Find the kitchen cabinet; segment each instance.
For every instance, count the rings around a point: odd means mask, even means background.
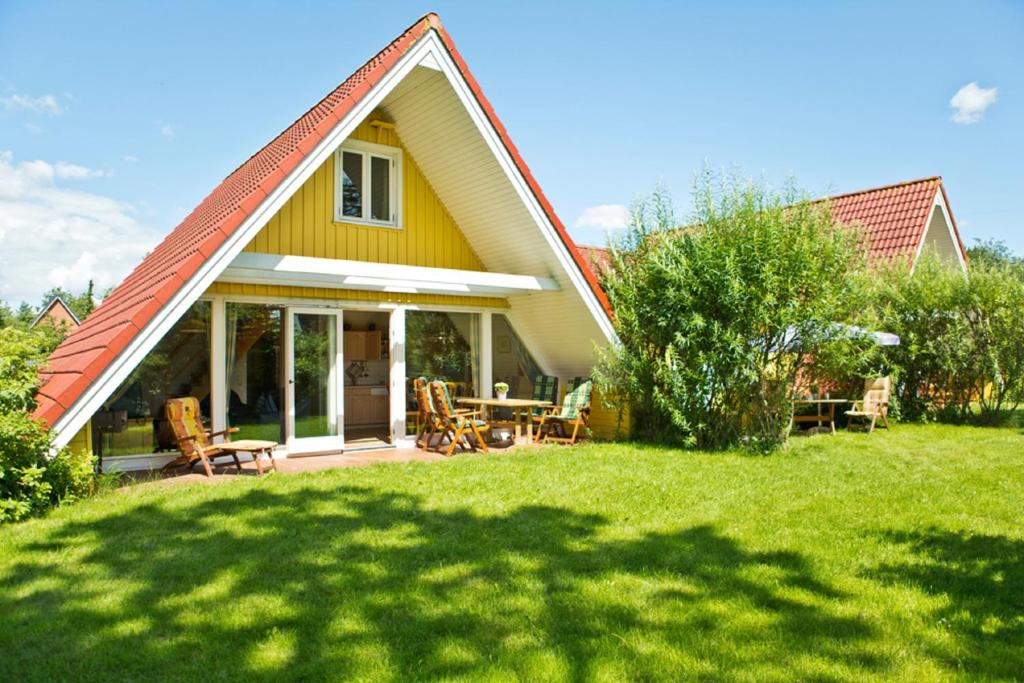
[[[382,331],[344,331],[343,336],[343,350],[345,361],[378,360],[382,358]]]
[[[389,408],[388,391],[386,387],[355,387],[346,387],[344,392],[345,406],[345,426],[355,426],[377,424],[387,424],[389,420]]]

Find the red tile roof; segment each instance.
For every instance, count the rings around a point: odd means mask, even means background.
[[[481,106],[600,302],[610,316],[610,307],[595,278],[541,190],[436,14],[431,13],[420,19],[262,149],[234,171],[146,257],[102,303],[51,355],[37,399],[38,405],[34,415],[52,425],[68,410],[201,266],[320,141],[336,126],[422,36],[436,29]]]
[[[941,191],[952,220],[957,246],[966,261],[966,254],[940,176],[926,178],[829,197],[834,218],[842,223],[862,225],[867,235],[869,259],[889,259],[900,255],[914,256],[923,239],[937,191]],[[599,274],[611,260],[606,248],[580,245],[580,249]]]

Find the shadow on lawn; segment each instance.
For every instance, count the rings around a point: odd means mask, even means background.
[[[937,609],[933,616],[938,624],[955,635],[956,649],[952,652],[935,647],[931,655],[955,670],[962,670],[980,678],[1017,680],[1024,672],[1024,542],[1002,536],[981,534],[967,535],[940,529],[929,529],[922,531],[889,531],[882,535],[887,542],[903,546],[908,551],[909,561],[882,565],[873,572],[873,577],[896,583],[909,584],[925,593],[944,598],[947,604]]]
[[[786,678],[830,678],[822,673],[838,666],[849,674],[884,672],[887,664],[873,654],[875,633],[865,621],[838,613],[845,597],[818,580],[802,556],[789,552],[751,552],[707,525],[620,541],[602,534],[603,518],[552,507],[524,507],[485,517],[466,509],[427,509],[418,497],[350,487],[323,490],[311,487],[282,494],[259,489],[179,509],[172,504],[146,504],[90,522],[69,522],[53,529],[44,541],[20,549],[26,559],[0,577],[0,679],[55,678],[245,678],[446,677],[504,672],[523,678],[665,678],[686,670],[691,675],[762,674]]]

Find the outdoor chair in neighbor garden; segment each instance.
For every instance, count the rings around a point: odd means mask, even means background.
[[[238,452],[248,452],[255,463],[259,474],[263,474],[262,458],[265,454],[269,459],[271,468],[277,470],[272,450],[278,445],[272,441],[249,440],[231,442],[228,435],[237,432],[238,428],[231,428],[214,432],[208,431],[202,424],[198,399],[194,397],[170,398],[165,405],[166,417],[173,431],[181,456],[166,465],[164,470],[184,465],[190,469],[197,463],[201,463],[207,476],[212,476],[211,460],[216,457],[230,455],[238,471],[242,470]],[[214,444],[211,439],[220,435],[227,439],[224,443]]]
[[[872,432],[879,420],[885,428],[889,428],[887,417],[891,388],[891,377],[885,377],[865,380],[864,398],[854,402],[851,410],[845,411],[845,415],[849,418],[848,428],[852,428],[857,424],[866,426],[868,433]]]
[[[593,385],[592,380],[579,378],[575,378],[570,383],[571,388],[564,397],[560,410],[547,413],[540,420],[539,429],[544,443],[550,442],[575,444],[580,436],[580,428],[589,428],[589,418]]]
[[[429,397],[432,403],[439,422],[438,431],[449,438],[449,444],[445,454],[450,457],[457,447],[474,451],[478,447],[487,453],[488,449],[483,433],[490,431],[490,425],[479,418],[479,412],[462,410],[456,411],[453,405],[445,383],[441,381],[433,381],[428,384]],[[437,447],[440,452],[441,445]]]

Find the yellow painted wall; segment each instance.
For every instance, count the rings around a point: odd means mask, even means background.
[[[618,410],[606,407],[600,397],[599,392],[595,386],[591,404],[590,427],[593,434],[596,438],[607,439],[626,438],[630,436],[631,429],[630,416],[628,408],[624,410],[621,416],[621,424]]]
[[[339,259],[468,270],[484,270],[482,263],[393,129],[376,129],[365,120],[350,138],[403,148],[402,209],[402,229],[396,229],[334,222],[334,155],[328,159],[267,224],[245,249],[251,252]]]
[[[266,297],[272,300],[290,298],[377,302],[386,302],[416,304],[427,304],[441,306],[469,306],[499,308],[508,308],[508,301],[503,298],[473,297],[445,295],[400,293],[322,288],[230,283],[215,282],[205,291],[209,295],[237,295]]]
[[[91,420],[68,442],[68,448],[73,452],[79,452],[84,451],[89,453],[93,453],[93,449],[91,425]]]

